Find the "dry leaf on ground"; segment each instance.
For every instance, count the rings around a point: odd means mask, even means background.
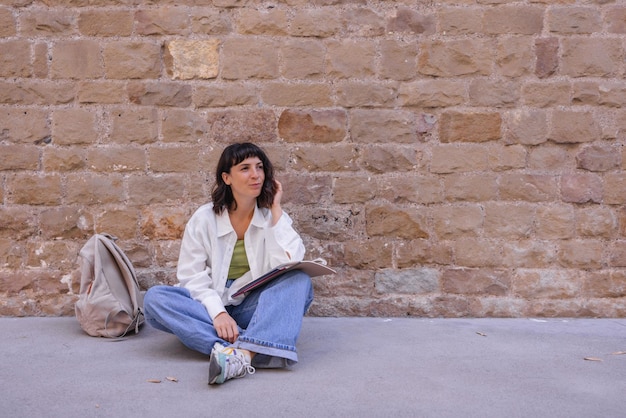
[[[486,337],[487,335],[481,332],[477,332],[475,333],[481,336]]]
[[[602,362],[603,360],[599,358],[593,357],[585,357],[584,360],[591,361]]]
[[[166,377],[167,380],[172,382],[176,382],[177,384],[178,380],[176,377]]]
[[[622,355],[626,354],[626,351],[619,351],[611,353],[613,355]]]
[[[161,383],[161,380],[157,379],[148,379],[147,382],[152,383]]]

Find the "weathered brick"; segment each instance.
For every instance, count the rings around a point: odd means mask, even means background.
[[[200,162],[201,149],[198,146],[184,147],[179,146],[174,148],[170,147],[152,147],[148,149],[149,161],[150,169],[154,172],[195,172],[200,170],[202,166]]]
[[[556,178],[550,175],[538,174],[508,173],[502,175],[499,182],[500,199],[507,200],[534,202],[539,202],[554,201],[558,196],[558,190]]]
[[[371,110],[355,110],[350,112],[350,130],[352,141],[358,143],[384,143],[388,144],[392,143],[405,144],[413,143],[417,138],[417,134],[414,129],[415,119],[415,115],[407,111],[385,110]]]
[[[545,108],[546,107],[565,106],[570,104],[571,100],[571,85],[567,82],[562,82],[543,82],[535,83],[531,82],[525,83],[522,87],[522,103],[528,106],[533,107]]]
[[[153,143],[158,139],[157,134],[157,128],[158,114],[156,109],[146,108],[119,108],[112,110],[108,117],[111,128],[109,139],[114,142],[119,143],[137,143],[142,144]]]
[[[53,240],[55,241],[33,242],[27,243],[27,253],[26,266],[32,268],[39,268],[55,270],[70,271],[75,265],[75,259],[66,255],[71,254],[77,254],[79,250],[79,244],[71,241]]]
[[[62,239],[86,239],[93,233],[93,215],[85,210],[72,207],[56,207],[42,211],[40,215],[40,226],[42,237],[47,240]]]
[[[453,260],[452,249],[448,244],[439,242],[434,242],[424,239],[404,241],[398,243],[396,247],[396,261],[399,268],[405,268],[421,266],[425,264],[434,264],[451,265]]]
[[[32,145],[18,145],[12,144],[4,145],[0,144],[0,171],[7,170],[36,170],[39,166],[40,151],[39,147]]]
[[[121,203],[125,201],[124,180],[120,175],[112,174],[83,174],[85,173],[75,174],[72,173],[67,176],[67,189],[65,202],[70,205],[75,204],[98,205],[113,203]]]
[[[93,147],[88,150],[86,159],[89,169],[99,172],[124,172],[145,170],[147,167],[146,157],[144,149],[138,148],[133,148],[125,145],[122,146]]]
[[[337,85],[336,93],[337,95],[337,105],[348,108],[359,107],[393,107],[396,101],[397,93],[395,84],[383,84],[367,82],[343,82]]]
[[[0,205],[0,237],[10,239],[16,242],[23,241],[37,233],[38,229],[38,220],[36,216],[29,211],[25,211],[24,208],[5,205]]]
[[[593,114],[589,112],[581,111],[565,111],[555,110],[552,114],[552,127],[549,134],[549,139],[557,143],[572,143],[591,142],[601,138],[601,129]]]
[[[98,131],[96,125],[96,115],[91,110],[72,108],[67,109],[59,109],[54,111],[52,115],[52,142],[56,145],[68,145],[91,144],[96,142],[98,138]]]
[[[157,44],[147,42],[125,41],[115,41],[105,45],[103,49],[103,58],[106,70],[106,78],[113,79],[145,79],[158,78],[161,70],[160,56],[161,52],[161,47]]]
[[[325,55],[326,48],[320,41],[312,40],[289,39],[281,44],[281,52],[283,59],[283,64],[281,67],[281,75],[289,79],[306,79],[310,78],[315,79],[320,78],[324,75]]]
[[[241,34],[279,36],[287,35],[288,25],[288,18],[287,11],[282,9],[257,10],[244,8],[239,13],[236,20],[237,32]]]
[[[432,213],[434,234],[441,240],[456,239],[462,237],[475,236],[479,236],[482,230],[484,221],[484,215],[483,208],[476,204],[456,204],[437,207]]]
[[[508,294],[511,286],[511,278],[509,273],[504,270],[484,269],[472,269],[463,268],[459,269],[448,269],[444,271],[441,277],[441,287],[443,292],[455,294],[474,295],[504,296]]]
[[[133,13],[129,10],[89,10],[81,11],[78,17],[78,29],[81,34],[89,36],[109,37],[122,36],[131,36],[133,27]]]
[[[421,154],[412,147],[397,147],[386,145],[369,146],[362,149],[360,164],[361,168],[380,174],[390,172],[407,172],[414,171],[420,162]]]
[[[593,37],[591,38],[563,39],[562,44],[562,65],[561,72],[565,75],[573,77],[603,77],[616,76],[621,68],[622,57],[622,53],[621,41],[617,39],[608,39]]]
[[[331,145],[321,149],[316,145],[309,145],[299,146],[295,148],[293,153],[294,157],[293,162],[295,167],[300,170],[305,170],[309,172],[326,171],[338,172],[345,171],[358,171],[357,163],[358,153],[355,145],[339,145]]]
[[[299,200],[292,197],[284,200],[291,202],[299,201],[310,205],[295,213],[297,225],[302,233],[316,239],[330,239],[340,242],[339,247],[343,246],[345,242],[363,236],[363,224],[362,215],[358,210],[340,207],[326,208],[319,204],[324,195],[330,194],[330,178],[316,176],[312,182],[309,177],[301,176],[298,182],[289,181],[290,189],[285,190],[292,196],[298,196]],[[339,256],[343,258],[339,249]],[[293,179],[292,175],[287,179]]]
[[[373,76],[375,73],[375,63],[376,51],[374,42],[368,42],[348,40],[330,42],[327,46],[326,74],[330,77],[337,78],[361,78]]]
[[[12,143],[40,143],[50,136],[50,128],[48,125],[48,111],[45,109],[33,109],[5,108],[0,111],[0,140]]]
[[[13,40],[0,42],[0,77],[30,77],[33,72],[31,61],[31,43],[26,40],[21,40]]]
[[[559,51],[559,42],[558,38],[537,38],[535,41],[536,59],[535,68],[535,74],[540,78],[546,78],[556,73],[558,69],[559,57],[558,55]]]
[[[422,108],[426,108],[449,107],[464,104],[468,99],[467,89],[465,83],[451,80],[422,80],[414,82],[401,84],[398,91],[398,97],[399,103],[403,106],[414,106]]]
[[[626,173],[620,172],[618,173],[607,173],[604,177],[604,203],[610,205],[617,204],[617,205],[626,203]]]
[[[264,86],[261,91],[261,98],[266,104],[271,105],[285,107],[299,106],[328,107],[333,104],[331,87],[327,84],[323,83],[307,84],[303,83],[293,84],[269,83]]]
[[[33,36],[70,36],[76,34],[76,16],[75,12],[65,9],[46,9],[38,8],[25,11],[19,15],[19,22],[20,34],[28,37]]]
[[[546,144],[542,146],[532,149],[529,154],[528,163],[528,168],[536,170],[545,170],[557,172],[565,165],[570,163],[574,158],[570,151],[565,147],[558,145],[550,144]]]
[[[133,239],[137,234],[137,226],[139,221],[140,215],[137,209],[132,207],[126,207],[123,209],[111,209],[103,210],[95,217],[95,229],[99,232],[107,232],[112,234],[121,239]]]
[[[183,40],[179,39],[169,41],[165,44],[164,53],[164,61],[168,75],[175,79],[185,80],[196,79],[209,79],[216,78],[218,74],[219,64],[219,50],[220,41],[215,39],[207,40]]]
[[[490,75],[492,71],[493,56],[491,50],[493,49],[487,41],[473,40],[462,40],[441,41],[437,40],[428,42],[423,42],[420,46],[420,53],[418,61],[418,68],[420,73],[426,75],[440,77],[451,77],[475,75]]]
[[[9,37],[15,35],[17,31],[16,26],[16,18],[12,12],[12,10],[2,7],[0,10],[0,37]]]
[[[617,236],[618,228],[618,220],[612,210],[606,207],[590,207],[578,209],[576,216],[576,229],[578,236],[587,238],[588,237],[593,238],[593,237],[610,239]]]
[[[41,42],[34,44],[33,69],[33,76],[40,78],[47,78],[49,73],[48,44]]]
[[[560,266],[567,268],[592,270],[601,268],[603,264],[603,243],[598,240],[584,239],[586,240],[574,240],[562,241],[558,243],[559,247],[559,262]]]
[[[216,141],[224,144],[249,141],[263,143],[277,141],[276,124],[276,115],[270,110],[223,110],[208,113],[207,117],[209,138]]]
[[[334,180],[333,191],[332,196],[335,203],[343,204],[352,203],[364,203],[373,199],[376,195],[376,181],[370,176],[358,176],[352,175],[348,177],[339,177]]]
[[[576,272],[559,270],[543,269],[520,269],[513,275],[512,282],[512,293],[516,296],[534,299],[561,299],[577,297],[580,293],[583,283],[581,275]]]
[[[50,71],[51,77],[55,79],[90,79],[102,77],[104,73],[100,49],[100,45],[96,42],[91,40],[62,40],[55,43],[52,47],[52,57]]]
[[[504,242],[502,249],[502,265],[511,268],[548,268],[553,266],[556,260],[557,252],[556,245],[549,242],[532,239],[516,240]]]
[[[538,145],[547,141],[548,131],[547,116],[545,111],[539,110],[515,109],[505,117],[505,130],[504,141],[508,144]]]
[[[188,107],[192,101],[192,86],[188,84],[159,82],[143,83],[137,82],[129,85],[128,88],[129,99],[132,103],[140,105],[151,106]]]
[[[440,141],[444,143],[453,142],[483,142],[497,140],[501,138],[501,129],[502,119],[500,114],[495,112],[483,113],[466,113],[454,111],[447,111],[442,114],[440,118],[439,131]]]
[[[186,8],[178,7],[165,6],[159,8],[138,10],[134,15],[135,30],[137,34],[146,36],[167,35],[190,35],[191,20]]]
[[[43,81],[34,81],[30,79],[25,79],[24,81],[16,83],[0,82],[0,102],[15,105],[59,105],[68,104],[74,101],[76,88],[75,83],[69,82],[60,82],[54,83]]]
[[[584,174],[569,174],[561,177],[561,192],[563,201],[575,203],[585,203],[589,202],[600,203],[603,197],[603,187],[602,178],[595,174],[589,173]]]
[[[495,240],[476,237],[462,237],[454,240],[452,244],[456,265],[462,267],[484,268],[495,267],[502,267],[502,253],[503,249],[501,243]]]
[[[427,220],[425,215],[419,211],[414,209],[397,207],[392,205],[368,205],[366,208],[366,230],[369,236],[374,236],[397,237],[407,239],[426,238],[430,235],[427,230]]]
[[[422,204],[439,203],[444,201],[444,187],[441,180],[438,176],[422,176],[412,175],[408,173],[402,176],[384,177],[378,181],[380,190],[376,191],[377,195],[395,204],[417,203]]]
[[[569,205],[558,204],[560,205],[539,206],[536,211],[536,230],[535,234],[538,239],[553,240],[569,239],[574,237],[575,233],[575,213],[573,208]]]
[[[618,241],[614,241],[611,246],[610,251],[609,265],[612,267],[626,267],[626,240],[620,240]]]
[[[169,109],[162,113],[161,124],[161,129],[162,141],[171,143],[178,142],[182,142],[195,143],[205,135],[208,129],[205,115],[195,111],[175,109]]]
[[[431,149],[432,156],[430,163],[430,172],[435,173],[442,174],[462,172],[482,171],[488,168],[488,156],[483,146],[472,144],[463,144],[462,146],[454,145],[448,145],[436,146]]]
[[[488,34],[514,34],[529,35],[540,34],[543,28],[543,9],[539,7],[531,6],[503,5],[503,6],[487,8],[485,9],[483,21],[483,30]]]
[[[43,150],[42,168],[47,172],[56,171],[62,172],[80,170],[84,169],[86,166],[85,150],[78,147],[66,147],[46,146]]]
[[[230,15],[227,11],[217,10],[215,8],[203,7],[195,7],[190,10],[192,33],[196,34],[215,35],[222,35],[230,33],[232,30],[232,25]]]
[[[225,79],[248,79],[252,78],[263,79],[273,79],[279,77],[278,58],[278,46],[274,41],[263,39],[247,39],[231,38],[224,41],[222,46],[221,57],[222,65],[221,77]]]
[[[533,231],[535,214],[533,205],[523,204],[497,203],[488,203],[484,205],[484,235],[488,237],[495,237],[519,239],[529,238]]]
[[[390,18],[387,24],[387,32],[393,32],[415,34],[430,35],[434,34],[436,30],[436,21],[433,15],[425,15],[406,7],[401,6],[396,11],[396,15]]]
[[[141,233],[152,240],[175,239],[181,239],[184,231],[185,225],[189,216],[184,208],[180,207],[176,208],[156,206],[144,209],[141,214]]]
[[[576,156],[577,167],[590,171],[599,172],[607,171],[619,168],[621,166],[622,158],[619,147],[609,144],[599,143],[595,143],[581,149],[581,150]]]
[[[289,34],[298,37],[313,37],[324,38],[333,36],[342,28],[341,17],[331,8],[319,8],[315,9],[299,9],[295,12],[289,27]]]
[[[439,290],[439,281],[441,275],[438,270],[430,268],[408,269],[404,269],[400,270],[396,269],[386,268],[376,272],[375,279],[375,288],[377,292],[384,293],[393,293],[418,294],[433,293]]]
[[[549,31],[554,33],[569,34],[588,34],[601,31],[602,27],[602,21],[600,12],[597,8],[589,7],[579,7],[564,6],[547,9],[547,23]]]
[[[61,204],[62,191],[61,176],[54,174],[37,175],[29,174],[16,174],[7,177],[7,182],[8,198],[11,203],[19,205],[34,205],[53,206]]]
[[[403,42],[395,40],[381,40],[379,47],[382,61],[384,65],[379,66],[379,73],[383,78],[397,80],[409,80],[414,78],[416,74],[418,49],[416,42]]]
[[[516,37],[512,38],[506,38],[499,41],[496,52],[496,62],[499,73],[506,77],[520,77],[532,73],[532,66],[534,59],[532,44],[532,39],[525,37]]]
[[[281,138],[288,142],[302,142],[329,143],[342,141],[345,137],[347,132],[347,116],[345,111],[341,110],[322,110],[318,111],[290,110],[289,109],[282,112],[278,121],[278,131]]]
[[[469,86],[469,101],[472,106],[481,107],[493,107],[497,108],[506,107],[512,107],[517,105],[520,98],[520,87],[519,83],[511,81],[494,81],[483,79],[472,80]]]
[[[471,201],[475,202],[496,200],[498,188],[496,175],[487,173],[483,174],[452,173],[443,177],[444,191],[444,196],[447,201]]]
[[[127,98],[126,86],[123,81],[84,81],[78,84],[77,99],[79,103],[90,104],[120,104],[125,102]]]
[[[608,9],[605,16],[606,21],[608,25],[608,31],[612,33],[617,33],[622,34],[626,33],[626,7],[622,6],[615,6]]]
[[[622,271],[598,271],[596,272],[589,272],[586,276],[584,280],[583,288],[585,296],[596,298],[623,298],[626,294],[626,274]]]
[[[143,206],[157,204],[175,203],[180,201],[184,198],[185,189],[184,178],[178,174],[162,174],[164,175],[141,176],[134,175],[128,178],[128,199],[131,204]]]
[[[495,146],[489,148],[489,165],[492,170],[497,172],[506,170],[521,169],[526,167],[527,152],[526,148],[520,145],[513,145],[509,146]]]
[[[193,103],[198,107],[224,107],[250,105],[255,105],[259,103],[259,98],[258,87],[248,84],[231,83],[223,85],[219,84],[210,86],[210,87],[201,85],[196,88],[193,93]]]
[[[572,84],[572,103],[579,105],[597,105],[600,100],[600,91],[599,86],[597,82],[577,81]]]
[[[457,35],[470,35],[480,33],[482,32],[482,18],[485,11],[481,8],[450,7],[440,9],[437,16],[439,29],[443,34],[452,36]]]
[[[348,266],[359,269],[368,270],[374,270],[388,267],[391,263],[392,255],[392,245],[389,244],[387,239],[379,238],[371,238],[366,240],[350,241],[344,243],[344,256],[343,260]]]
[[[363,7],[353,9],[351,8],[343,10],[341,14],[342,22],[346,31],[353,36],[360,37],[371,37],[384,35],[385,31],[385,19],[383,14],[368,8]]]

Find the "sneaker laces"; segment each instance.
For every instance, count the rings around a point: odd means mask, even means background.
[[[244,354],[235,350],[236,349],[231,349],[229,354],[226,350],[224,352],[227,356],[224,363],[225,365],[225,369],[223,372],[225,380],[233,378],[239,378],[243,377],[247,374],[254,374],[256,370],[250,363],[246,361]]]

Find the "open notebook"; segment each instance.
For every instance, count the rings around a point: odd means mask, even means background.
[[[301,270],[313,277],[335,273],[336,271],[326,266],[326,261],[322,259],[317,259],[309,261],[302,261],[285,263],[280,265],[244,286],[232,295],[236,297],[248,292],[266,283],[283,274],[292,270]]]

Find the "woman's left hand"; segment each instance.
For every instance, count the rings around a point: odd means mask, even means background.
[[[273,201],[273,206],[280,206],[281,200],[282,200],[283,190],[282,184],[277,180],[274,180],[276,188],[276,190]]]

